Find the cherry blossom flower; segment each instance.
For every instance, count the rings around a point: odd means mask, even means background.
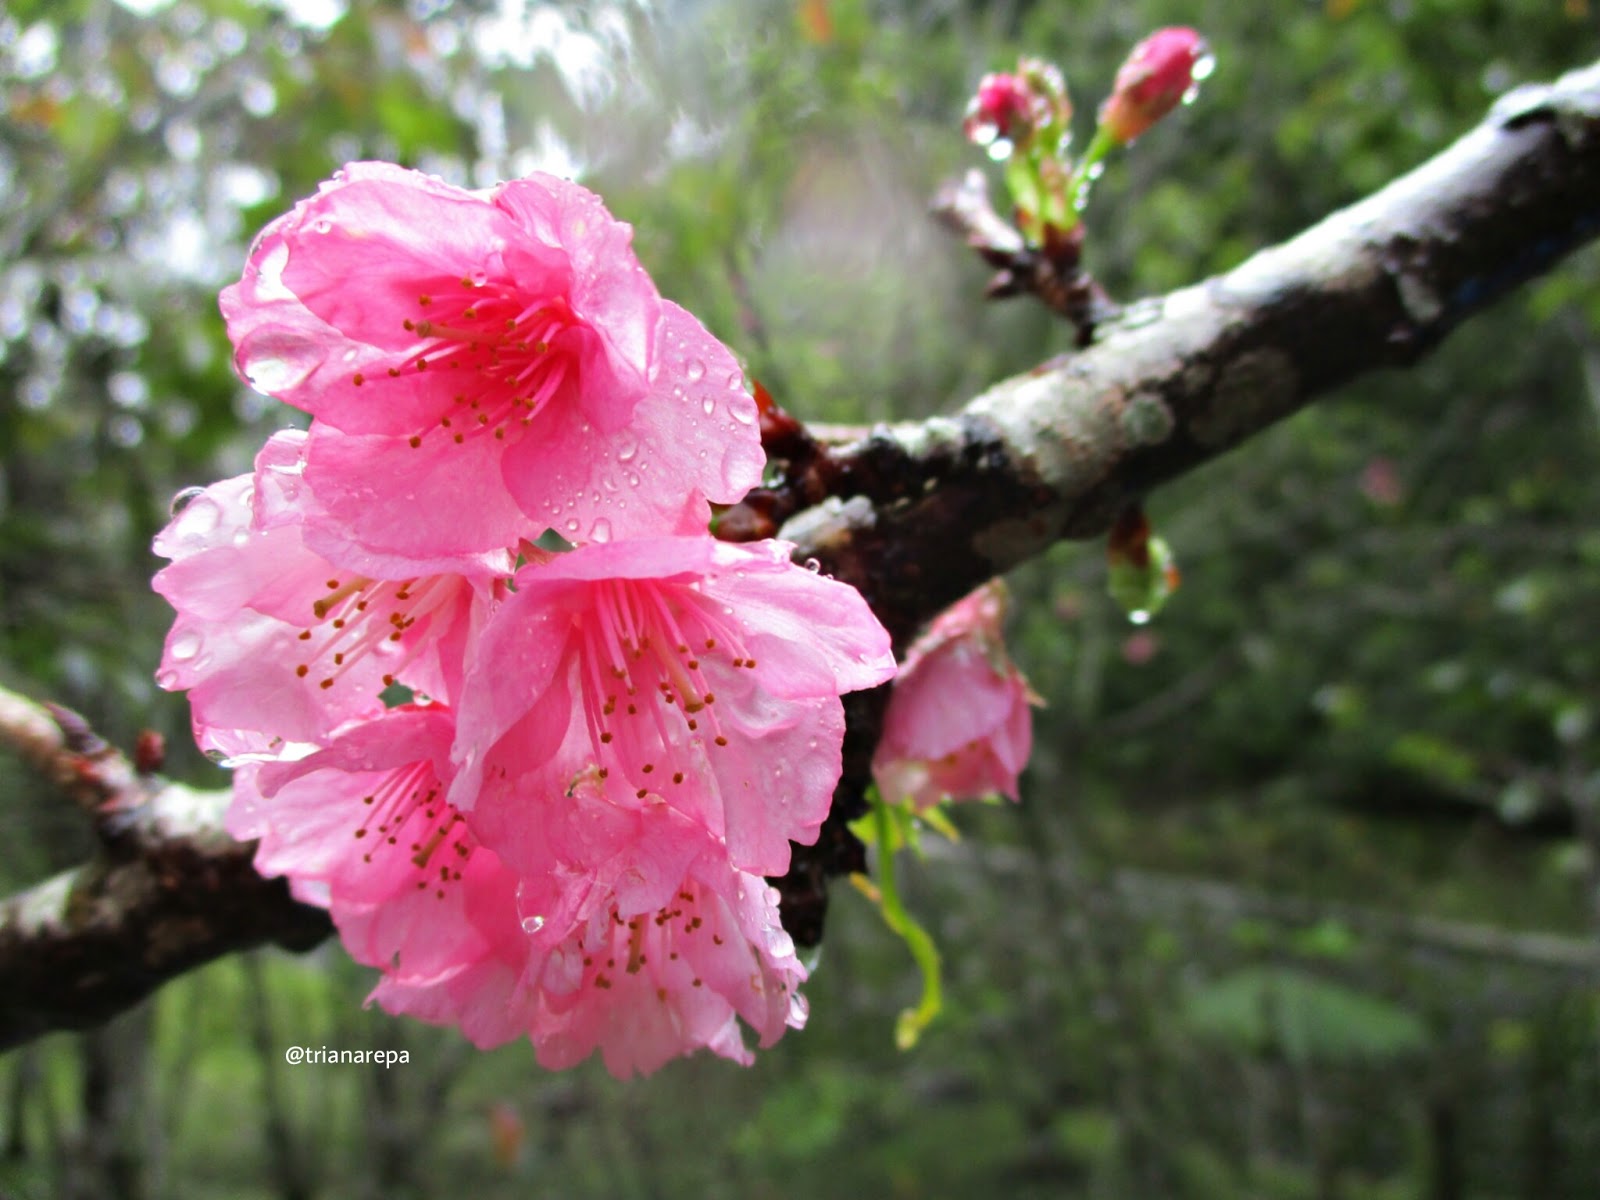
[[[586,547],[519,570],[511,593],[485,627],[462,691],[452,800],[508,861],[529,871],[542,855],[527,815],[531,806],[559,799],[575,779],[594,769],[618,794],[642,804],[656,797],[725,841],[736,868],[764,875],[782,874],[789,864],[789,841],[812,842],[827,812],[841,769],[842,693],[884,682],[895,672],[888,636],[856,590],[791,563],[787,543],[727,544],[704,536],[643,539]]]
[[[998,792],[1016,800],[1018,777],[1032,750],[1030,705],[1039,702],[1004,648],[1002,629],[1006,591],[998,579],[982,586],[941,614],[912,645],[894,685],[872,770],[886,802],[909,799],[917,809],[926,809],[946,799],[975,799]]]
[[[260,838],[255,864],[264,875],[287,875],[296,897],[328,908],[352,957],[384,972],[373,998],[391,1010],[460,1028],[481,1047],[528,1035],[546,1068],[571,1067],[598,1048],[613,1074],[649,1073],[672,1058],[703,1048],[747,1064],[752,1059],[737,1018],[753,1026],[763,1047],[805,1020],[805,1006],[797,990],[807,975],[778,919],[775,892],[762,878],[732,869],[720,840],[663,804],[616,807],[593,772],[560,805],[529,809],[547,850],[547,869],[534,876],[517,875],[477,838],[445,798],[453,718],[443,706],[405,707],[341,729],[326,749],[295,762],[248,766],[239,770],[227,828],[237,838]]]
[[[314,535],[291,505],[248,474],[215,484],[189,499],[155,540],[155,552],[174,561],[155,576],[153,586],[178,610],[156,678],[163,688],[189,691],[197,742],[207,751],[226,758],[293,755],[295,746],[315,744],[348,719],[382,712],[384,688],[396,682],[445,699],[458,689],[471,626],[493,580],[510,573],[509,554],[416,561],[369,555],[337,565],[306,544]],[[303,434],[274,436],[258,460],[262,473],[295,458]]]
[[[476,193],[385,163],[353,163],[258,236],[240,282],[224,290],[221,300],[240,373],[262,391],[314,414],[304,476],[327,513],[369,549],[418,557],[502,549],[551,527],[575,542],[705,528],[709,501],[735,502],[759,480],[763,460],[754,407],[735,359],[692,316],[660,297],[630,249],[631,228],[611,218],[597,197],[576,184],[539,174]]]

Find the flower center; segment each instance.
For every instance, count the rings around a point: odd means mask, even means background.
[[[667,907],[655,912],[624,919],[613,905],[608,915],[583,926],[576,936],[587,985],[602,991],[615,987],[618,972],[636,976],[654,961],[657,981],[681,959],[680,947],[689,949],[687,939],[709,936],[717,947],[725,943],[721,934],[701,932],[706,920],[699,913],[700,901],[698,885],[688,884],[677,893]],[[666,1002],[668,990],[658,982],[657,998]],[[697,989],[704,986],[702,978],[693,976],[689,985]]]
[[[412,659],[423,642],[421,636],[406,637],[416,624],[447,607],[456,599],[463,581],[449,576],[433,576],[401,581],[376,581],[359,576],[348,580],[327,579],[327,592],[311,604],[316,624],[297,635],[308,656],[294,667],[299,679],[319,674],[318,687],[326,691],[367,656],[401,644],[404,657],[382,678],[385,686],[395,683],[395,674]]]
[[[606,580],[594,584],[576,632],[584,713],[597,755],[620,736],[637,752],[639,772],[651,777],[687,730],[693,740],[719,747],[728,745],[715,712],[715,697],[706,668],[725,659],[733,668],[756,668],[729,613],[692,586],[635,580]],[[686,772],[664,761],[661,779],[638,779],[640,798],[668,783],[683,784]]]
[[[447,439],[457,445],[478,434],[504,441],[508,433],[529,425],[574,372],[573,356],[552,348],[559,334],[576,321],[565,298],[542,298],[530,303],[529,297],[507,283],[461,279],[461,291],[418,295],[416,314],[402,318],[403,329],[417,338],[414,349],[380,375],[354,374],[356,387],[431,371],[441,377],[440,392],[451,395],[436,423],[410,436],[410,446],[418,449],[426,439]]]
[[[415,886],[419,891],[432,887],[441,900],[448,885],[461,881],[462,869],[475,848],[460,814],[441,798],[442,789],[430,763],[423,761],[391,772],[372,792],[362,798],[367,811],[353,835],[357,840],[374,839],[362,856],[363,863],[373,864],[375,855],[401,852],[401,837],[406,838],[406,851],[417,875]]]

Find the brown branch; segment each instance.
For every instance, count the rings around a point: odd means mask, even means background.
[[[1063,539],[1093,539],[1147,491],[1212,459],[1362,373],[1416,362],[1461,322],[1600,234],[1600,68],[1599,63],[1548,85],[1521,88],[1501,99],[1482,124],[1414,171],[1280,246],[1263,250],[1227,274],[1136,305],[1097,328],[1093,345],[993,387],[952,417],[878,427],[864,437],[808,457],[802,471],[752,497],[801,557],[859,588],[902,648],[924,621],[974,587]],[[802,943],[821,929],[826,877],[858,859],[843,822],[859,812],[884,698],[880,695],[849,697],[844,777],[817,847],[797,847],[790,875],[780,882],[786,924]]]
[[[955,416],[816,438],[777,421],[773,451],[782,479],[723,515],[730,534],[756,537],[780,532],[831,574],[860,588],[902,647],[927,618],[975,586],[1064,538],[1095,538],[1133,499],[1213,458],[1363,372],[1415,362],[1458,324],[1600,232],[1600,65],[1505,97],[1484,122],[1443,153],[1369,198],[1219,277],[1136,305],[1097,328],[1092,346],[988,390]],[[251,847],[232,843],[217,825],[224,796],[149,782],[131,809],[91,794],[104,848],[96,861],[0,905],[0,1047],[50,1030],[92,1026],[199,962],[264,942],[309,947],[329,932],[327,914],[293,903],[281,881],[262,881],[250,868]],[[861,850],[841,822],[859,808],[884,699],[883,689],[848,697],[844,779],[817,847],[796,847],[793,869],[783,881],[785,923],[802,943],[819,937],[828,876],[858,866]]]
[[[19,749],[24,759],[66,794],[94,810],[100,847],[94,860],[0,903],[0,1050],[55,1030],[90,1028],[133,1006],[163,983],[214,958],[270,942],[299,950],[315,945],[332,931],[327,913],[292,901],[283,879],[263,880],[252,868],[254,845],[232,841],[220,826],[227,791],[201,791],[131,773],[122,757],[94,736],[81,719],[63,709],[52,712],[0,688],[0,737]]]

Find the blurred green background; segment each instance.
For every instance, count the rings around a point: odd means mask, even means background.
[[[966,839],[906,868],[910,901],[947,959],[947,1013],[911,1054],[893,1048],[893,1015],[916,995],[910,960],[863,898],[840,886],[810,996],[812,1022],[746,1070],[706,1058],[621,1086],[597,1067],[545,1075],[524,1044],[480,1055],[455,1036],[360,1008],[371,979],[337,951],[241,957],[194,974],[100,1034],[52,1037],[0,1061],[0,1197],[955,1196],[1590,1200],[1600,1193],[1600,640],[1600,261],[1591,249],[1474,321],[1419,370],[1368,379],[1154,497],[1149,511],[1182,563],[1184,586],[1153,626],[1132,628],[1105,595],[1101,549],[1066,545],[1014,576],[1013,650],[1046,700],[1022,804],[959,812]],[[0,683],[77,707],[123,745],[145,726],[168,734],[173,775],[212,787],[225,779],[189,747],[185,704],[152,684],[168,613],[149,589],[151,540],[176,490],[245,470],[264,436],[295,416],[236,382],[215,303],[255,230],[351,158],[390,158],[477,186],[539,167],[577,175],[636,227],[637,250],[665,293],[695,311],[801,417],[850,422],[937,413],[1067,347],[1068,331],[1028,304],[983,305],[981,266],[924,216],[939,181],[982,160],[957,129],[976,79],[1027,52],[1059,60],[1075,90],[1082,132],[1130,44],[1161,23],[1201,27],[1219,59],[1202,95],[1111,166],[1088,213],[1090,265],[1119,298],[1162,291],[1226,268],[1382,184],[1478,121],[1497,94],[1595,58],[1600,14],[1587,0],[1331,0],[1002,3],[821,0],[558,4],[516,0],[9,0],[0,11]],[[14,890],[83,859],[88,836],[67,804],[0,760],[0,886]],[[284,1066],[289,1044],[408,1050],[399,1067]]]

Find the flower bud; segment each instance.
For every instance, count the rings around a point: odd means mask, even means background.
[[[976,94],[969,103],[963,125],[963,131],[969,140],[980,146],[987,146],[999,138],[1014,140],[1020,122],[1027,122],[1031,104],[1025,85],[1018,76],[1006,73],[991,73],[982,77]]]
[[[1059,68],[1041,60],[1024,57],[1019,61],[1016,73],[994,73],[984,76],[964,115],[963,131],[970,142],[989,149],[995,159],[1008,158],[1013,148],[1023,151],[1030,149],[1037,134],[1048,135],[1038,148],[1049,155],[1061,149],[1072,110]]]
[[[1131,142],[1191,95],[1197,82],[1209,75],[1214,63],[1205,39],[1190,27],[1169,27],[1155,32],[1136,46],[1115,77],[1113,92],[1099,110],[1100,126],[1119,144]]]

